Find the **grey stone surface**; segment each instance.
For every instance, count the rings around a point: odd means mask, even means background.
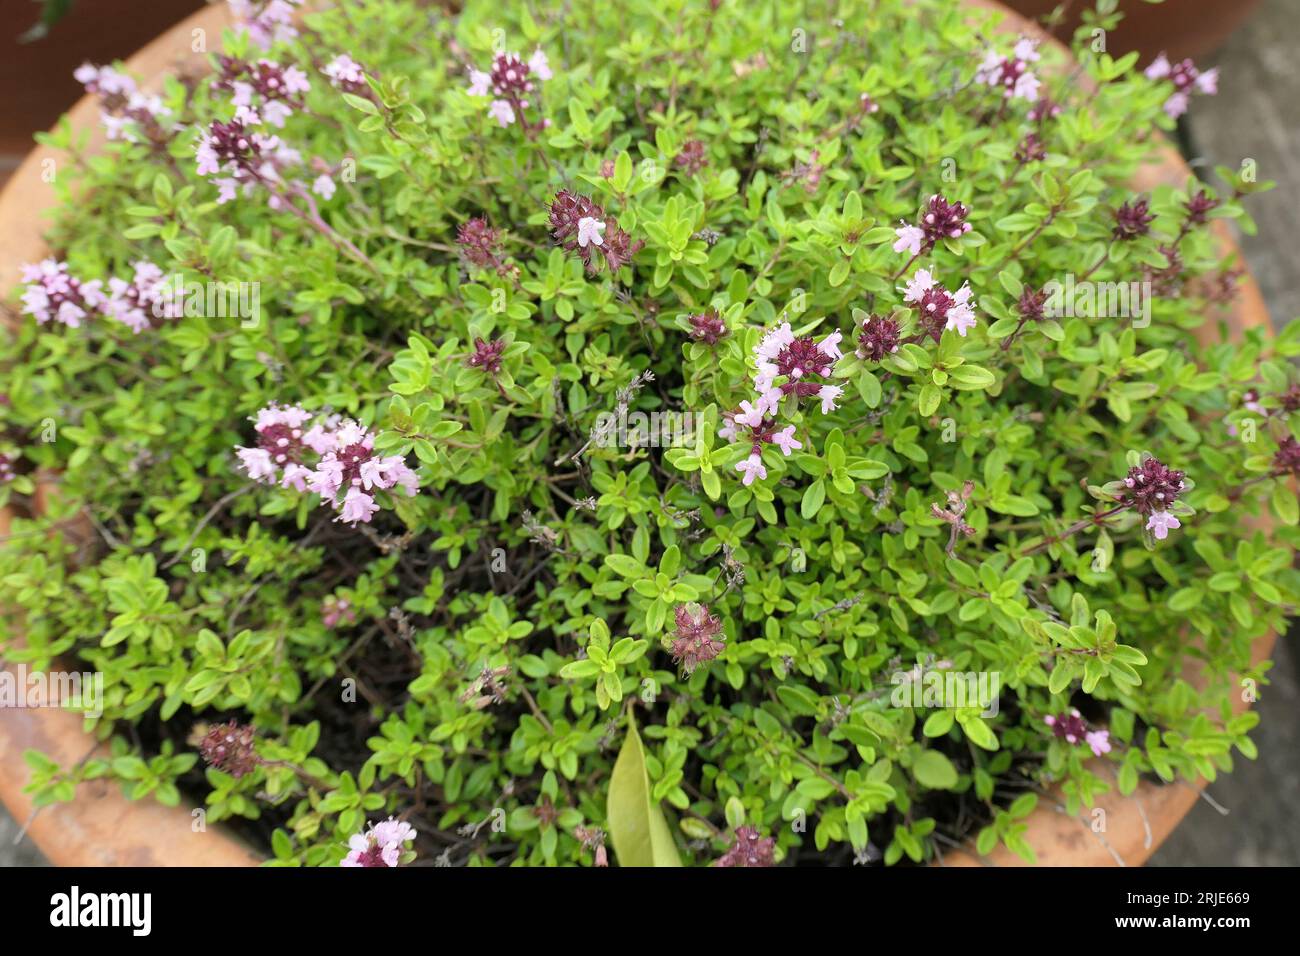
[[[28,839],[24,838],[19,841],[20,826],[1,805],[0,808],[0,866],[42,866],[47,865],[41,854]]]
[[[1260,285],[1277,327],[1300,316],[1300,259],[1297,255],[1295,197],[1300,194],[1300,72],[1293,63],[1297,34],[1295,0],[1267,0],[1261,9],[1207,64],[1221,67],[1220,93],[1216,98],[1195,97],[1190,118],[1195,165],[1239,167],[1246,158],[1255,160],[1260,180],[1277,180],[1278,190],[1249,204],[1259,231],[1240,238],[1245,256]],[[1293,802],[1300,790],[1300,663],[1296,659],[1293,635],[1279,642],[1271,685],[1262,691],[1259,707],[1262,723],[1253,735],[1261,755],[1255,762],[1237,758],[1235,771],[1207,788],[1212,799],[1229,813],[1225,816],[1208,801],[1201,801],[1151,861],[1156,866],[1228,865],[1253,866],[1300,865],[1300,827]],[[38,865],[44,862],[29,840],[14,843],[19,827],[0,807],[0,866]]]

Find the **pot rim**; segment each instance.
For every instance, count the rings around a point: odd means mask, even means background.
[[[105,779],[82,783],[73,802],[48,806],[33,814],[20,752],[29,747],[44,750],[66,765],[108,751],[102,743],[90,748],[78,714],[49,708],[17,711],[0,724],[0,797],[18,821],[28,820],[27,832],[50,861],[59,866],[239,866],[258,865],[264,858],[219,824],[193,838],[191,806],[166,807],[152,800],[131,801]],[[1070,817],[1058,799],[1055,807],[1042,802],[1026,820],[1026,838],[1038,856],[1039,865],[1104,866],[1140,864],[1146,861],[1197,801],[1205,781],[1158,784],[1143,780],[1134,794],[1122,798],[1114,787],[1094,804],[1105,811],[1105,836],[1093,832],[1088,816]],[[0,227],[13,222],[22,228],[0,228],[0,296],[19,284],[19,263],[39,260],[48,251],[38,219],[58,203],[54,186],[39,175],[44,161],[61,159],[60,151],[41,145],[29,153],[0,194]],[[176,50],[188,50],[192,30],[201,29],[216,37],[231,21],[226,5],[212,5],[194,13],[149,43],[123,63],[127,71],[153,85],[177,59]],[[1224,254],[1233,254],[1245,270],[1227,323],[1233,338],[1250,328],[1269,327],[1269,317],[1256,283],[1225,221],[1212,223]],[[1168,142],[1159,164],[1139,172],[1134,185],[1143,190],[1163,182],[1183,186],[1194,174]],[[1032,22],[992,0],[963,0],[968,6],[1003,13],[997,32],[1027,34],[1071,56],[1070,51]],[[1024,862],[1001,845],[983,858],[970,849],[944,853],[938,865],[977,866],[1020,866]],[[67,114],[74,130],[98,132],[98,108],[93,96],[84,96]],[[1270,631],[1254,641],[1253,660],[1266,659],[1277,637]],[[1111,764],[1099,758],[1089,763],[1093,770],[1115,774]],[[0,508],[0,537],[8,533],[11,514]],[[1196,330],[1199,338],[1213,337],[1214,329],[1207,324]],[[103,142],[102,134],[92,136],[92,146]]]

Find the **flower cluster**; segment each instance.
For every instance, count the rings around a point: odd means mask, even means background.
[[[212,84],[214,90],[228,91],[236,108],[235,119],[246,126],[256,126],[264,123],[281,129],[295,109],[302,108],[303,98],[310,90],[310,84],[305,72],[294,66],[284,67],[270,60],[264,59],[251,63],[224,55],[219,58],[221,72]]]
[[[1050,715],[1044,718],[1044,722],[1053,732],[1054,736],[1073,745],[1085,741],[1095,756],[1100,756],[1111,751],[1112,747],[1109,741],[1109,732],[1103,729],[1090,731],[1077,709],[1072,709],[1059,717]]]
[[[1174,85],[1174,92],[1167,98],[1163,108],[1171,118],[1177,118],[1187,112],[1191,94],[1197,92],[1208,95],[1217,94],[1218,68],[1203,72],[1199,71],[1190,59],[1185,59],[1176,64],[1171,64],[1165,54],[1161,53],[1144,71],[1149,80],[1168,79]]]
[[[368,522],[379,508],[372,491],[402,488],[408,496],[415,496],[419,480],[401,456],[378,456],[373,450],[374,436],[355,421],[331,416],[310,425],[312,414],[300,407],[271,404],[256,415],[257,446],[235,448],[244,472],[253,480],[318,494],[339,512],[339,520],[349,523]],[[307,464],[308,454],[319,456],[314,465]]]
[[[1061,114],[1063,107],[1048,96],[1038,98],[1025,115],[1029,121],[1042,125],[1049,119],[1054,119]]]
[[[500,231],[490,226],[486,219],[479,216],[468,220],[458,228],[456,241],[465,259],[472,264],[484,268],[493,268],[500,274],[505,275],[513,271],[505,262],[502,255]]]
[[[817,342],[810,336],[795,336],[789,322],[784,323],[766,334],[754,349],[757,362],[757,371],[754,382],[759,395],[758,408],[775,412],[782,398],[790,394],[798,398],[817,397],[821,402],[821,413],[828,414],[835,409],[843,388],[829,383],[836,363],[842,356],[839,346],[843,336],[836,330]]]
[[[702,313],[691,314],[687,318],[690,327],[689,334],[696,341],[709,345],[714,345],[729,334],[726,324],[717,311],[712,309]]]
[[[936,194],[931,196],[916,225],[903,224],[895,230],[897,240],[892,248],[896,252],[907,252],[914,257],[929,251],[942,239],[959,237],[971,229],[971,225],[966,221],[969,211],[961,202],[950,202],[943,196]]]
[[[183,303],[176,299],[161,269],[151,262],[142,260],[134,264],[134,274],[130,282],[113,276],[108,282],[109,294],[102,308],[106,315],[128,326],[136,334],[157,326],[160,319],[176,319],[183,315]]]
[[[1018,164],[1023,165],[1044,160],[1047,156],[1046,148],[1038,134],[1031,132],[1024,136],[1016,148],[1014,156]]]
[[[158,320],[181,317],[184,303],[175,299],[161,269],[145,259],[134,264],[134,275],[130,281],[114,277],[109,278],[107,294],[100,280],[83,281],[70,274],[66,263],[53,259],[47,259],[36,265],[23,265],[22,278],[28,284],[22,297],[24,314],[32,314],[40,325],[52,320],[74,328],[94,315],[101,315],[123,323],[137,334],[159,324]]]
[[[74,73],[74,78],[84,86],[86,92],[99,96],[102,122],[109,140],[123,140],[129,142],[147,142],[159,146],[164,145],[170,140],[175,127],[166,123],[173,113],[163,105],[160,96],[143,93],[138,89],[134,80],[110,67],[98,67],[90,63],[83,63]]]
[[[481,369],[486,375],[495,376],[500,372],[502,365],[502,356],[507,344],[505,340],[498,340],[490,342],[478,337],[474,343],[474,350],[467,359],[467,366]]]
[[[722,622],[710,613],[707,606],[691,603],[675,607],[675,618],[676,630],[671,640],[671,653],[674,660],[688,676],[700,665],[716,658],[726,649],[725,641],[721,638]]]
[[[416,831],[410,824],[391,817],[385,821],[372,825],[367,832],[356,834],[349,838],[349,852],[340,863],[341,867],[363,868],[370,867],[397,867],[402,860],[404,853],[404,844],[415,839]]]
[[[744,486],[768,477],[761,453],[766,444],[776,445],[786,457],[803,445],[795,437],[795,426],[780,427],[776,415],[786,395],[797,399],[815,397],[820,400],[822,414],[828,414],[835,409],[844,388],[830,383],[836,363],[843,356],[838,346],[843,334],[836,330],[817,342],[812,336],[796,336],[788,321],[766,333],[755,347],[756,369],[754,384],[757,394],[754,401],[742,401],[738,409],[723,413],[724,423],[719,430],[719,436],[731,441],[740,440],[750,444],[750,454],[735,466],[742,473]]]
[[[1040,82],[1029,66],[1040,59],[1036,41],[1022,37],[1014,46],[1012,55],[1008,57],[990,49],[976,72],[975,82],[992,87],[1002,87],[1004,99],[1018,98],[1034,102],[1038,99]]]
[[[685,143],[674,159],[675,165],[688,175],[695,175],[708,164],[707,152],[704,143],[693,138]]]
[[[278,42],[288,42],[297,36],[298,32],[293,23],[296,8],[301,0],[229,0],[230,9],[238,27],[246,32],[259,48],[266,50]]]
[[[1150,212],[1149,203],[1146,199],[1138,199],[1132,202],[1124,202],[1114,212],[1115,223],[1112,233],[1114,238],[1119,241],[1130,241],[1147,235],[1155,218],[1154,214]]]
[[[599,270],[598,260],[593,253],[599,252],[612,274],[628,262],[645,244],[640,240],[633,241],[630,235],[620,228],[616,219],[606,214],[603,208],[588,197],[573,193],[568,190],[560,190],[549,207],[549,223],[555,243],[568,251],[577,253],[584,262],[589,272],[594,273]]]
[[[371,97],[372,92],[367,82],[365,69],[346,54],[340,54],[333,59],[321,70],[335,88],[350,94]]]
[[[198,746],[202,759],[211,767],[237,779],[253,771],[260,763],[254,747],[256,736],[253,727],[232,721],[212,726],[203,735]]]
[[[1288,436],[1280,442],[1279,449],[1275,454],[1273,462],[1273,469],[1276,474],[1282,475],[1289,474],[1294,477],[1300,478],[1300,444],[1294,437]]]
[[[517,122],[531,133],[546,127],[550,121],[544,119],[530,123],[523,112],[530,107],[530,99],[536,91],[534,80],[545,81],[553,77],[546,54],[538,47],[526,63],[517,53],[497,53],[489,71],[470,69],[469,95],[480,98],[493,97],[488,107],[489,114],[503,128]]]
[[[66,263],[50,258],[37,265],[22,265],[22,281],[28,284],[22,296],[23,313],[33,315],[38,323],[43,325],[53,320],[73,328],[79,327],[84,319],[102,310],[105,300],[100,280],[83,281],[70,274]]]
[[[976,323],[972,293],[968,283],[964,282],[957,292],[951,293],[937,283],[928,270],[920,269],[907,284],[904,300],[916,306],[921,339],[928,336],[936,343],[940,342],[943,331],[954,330],[963,338]]]
[[[1123,481],[1124,490],[1121,494],[1122,503],[1147,518],[1146,528],[1152,532],[1157,539],[1165,540],[1170,530],[1180,528],[1180,522],[1171,510],[1185,487],[1185,472],[1170,469],[1154,457],[1146,457],[1139,466],[1131,468]]]
[[[770,837],[762,837],[755,827],[744,825],[736,828],[734,843],[721,858],[716,861],[714,865],[720,867],[770,867],[774,865],[775,840]]]
[[[14,464],[15,460],[14,456],[4,452],[0,452],[0,483],[7,483],[13,480],[15,476]]]
[[[882,361],[885,357],[898,351],[900,340],[900,328],[898,322],[891,317],[883,317],[872,313],[863,322],[858,338],[857,354],[862,358],[876,362]]]
[[[768,476],[762,460],[762,449],[765,444],[776,445],[786,457],[803,445],[794,436],[796,426],[790,425],[780,429],[776,418],[768,414],[764,403],[761,398],[756,406],[747,401],[742,401],[739,410],[723,412],[724,424],[719,430],[719,436],[729,441],[740,439],[749,443],[751,447],[749,456],[737,464],[736,468],[743,473],[743,484],[747,486]]]

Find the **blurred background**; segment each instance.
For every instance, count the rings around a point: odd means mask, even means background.
[[[1137,0],[1120,0],[1133,14],[1106,41],[1112,55],[1139,48],[1142,67],[1164,49],[1174,58],[1192,55],[1201,69],[1220,68],[1218,96],[1196,96],[1180,130],[1181,144],[1192,167],[1203,174],[1220,164],[1237,169],[1246,158],[1256,161],[1259,180],[1276,180],[1278,189],[1248,204],[1258,227],[1257,234],[1237,237],[1278,328],[1300,315],[1300,256],[1296,252],[1296,200],[1300,190],[1300,71],[1294,68],[1295,51],[1300,48],[1300,0],[1169,0],[1156,6]],[[35,132],[48,129],[83,93],[71,72],[85,60],[101,64],[124,58],[205,3],[201,0],[0,0],[0,185],[28,152]],[[1151,861],[1152,866],[1300,866],[1300,828],[1291,803],[1300,791],[1300,661],[1293,632],[1278,642],[1270,686],[1263,688],[1258,708],[1263,720],[1253,735],[1261,756],[1255,763],[1238,758],[1235,773],[1216,782]],[[38,850],[20,836],[20,826],[0,806],[0,866],[44,865]],[[1056,0],[1011,0],[1010,5],[1032,16],[1046,16],[1061,4]],[[1056,31],[1066,37],[1085,2],[1063,2],[1068,13]]]

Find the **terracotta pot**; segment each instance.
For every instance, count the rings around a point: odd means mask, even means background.
[[[1121,0],[1119,8],[1125,15],[1118,28],[1107,36],[1107,51],[1117,56],[1137,49],[1142,54],[1140,63],[1144,65],[1164,50],[1173,59],[1202,57],[1219,48],[1226,40],[1259,6],[1261,0],[1169,0],[1156,4],[1141,0]],[[1061,4],[1061,0],[1005,0],[1008,6],[1028,18],[1037,20],[1048,15]],[[1056,37],[1068,43],[1079,24],[1081,11],[1092,3],[1075,2],[1065,20],[1053,32]]]
[[[180,865],[199,866],[252,865],[259,857],[219,826],[193,834],[189,807],[167,809],[152,801],[129,802],[116,786],[100,781],[81,786],[75,802],[45,808],[32,820],[28,833],[51,861],[60,865]],[[1097,866],[1144,863],[1196,801],[1199,785],[1160,786],[1146,782],[1127,799],[1112,791],[1097,804],[1108,812],[1104,844],[1082,818],[1070,819],[1046,800],[1028,820],[1027,837],[1043,865]],[[32,806],[22,790],[29,778],[21,751],[33,746],[66,765],[82,759],[95,750],[77,715],[50,709],[8,711],[0,725],[0,797],[20,823],[28,819]],[[42,160],[59,157],[43,146],[31,154],[0,196],[0,289],[6,293],[18,284],[18,264],[38,260],[47,252],[41,237],[43,213],[55,205],[55,193],[39,176]],[[178,63],[193,28],[202,27],[216,37],[227,19],[224,5],[199,12],[143,49],[126,64],[136,77],[155,78]],[[1268,327],[1268,316],[1254,279],[1246,274],[1228,320],[1235,337],[1247,328]],[[1141,172],[1134,186],[1141,191],[1162,182],[1183,186],[1192,174],[1171,146],[1158,164]],[[1001,848],[983,861],[971,853],[947,853],[943,863],[950,865],[1020,865],[1020,859]],[[72,110],[73,124],[82,129],[97,128],[97,108],[85,99]],[[1038,28],[1011,13],[1003,26],[1004,31],[1044,36]],[[1226,224],[1216,220],[1215,231],[1225,253],[1238,253]],[[1266,658],[1276,637],[1268,633],[1254,644],[1255,659]],[[10,515],[0,513],[0,535],[7,533]],[[990,0],[967,0],[973,6],[997,8]],[[1208,339],[1216,334],[1208,325],[1197,333]]]

